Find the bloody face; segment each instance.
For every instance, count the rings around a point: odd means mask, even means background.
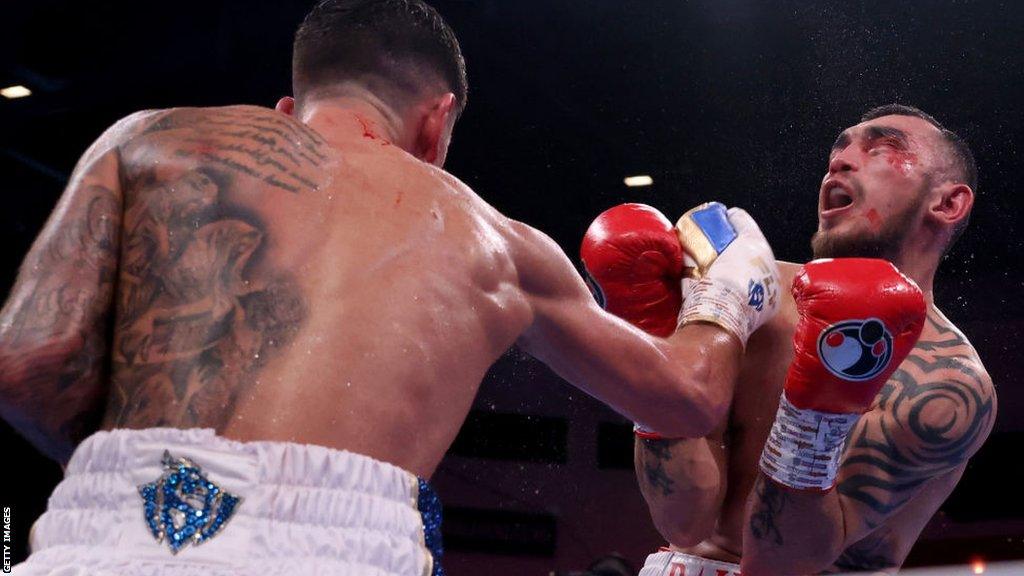
[[[920,229],[928,195],[934,181],[934,175],[944,167],[941,132],[926,120],[912,116],[888,115],[867,121],[842,131],[832,148],[827,171],[819,192],[819,227],[811,241],[815,258],[830,257],[876,257],[895,261],[909,241]]]

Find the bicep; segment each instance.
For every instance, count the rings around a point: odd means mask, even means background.
[[[944,491],[927,490],[938,480],[955,476],[986,439],[994,421],[995,395],[984,373],[975,373],[964,363],[960,375],[930,372],[920,367],[920,363],[909,362],[895,373],[883,389],[874,408],[862,417],[849,439],[838,476],[837,489],[843,513],[848,543],[854,542],[890,518],[911,501],[920,506],[937,508],[953,488],[954,482]]]
[[[3,326],[6,338],[16,342],[55,338],[78,331],[94,322],[97,311],[110,302],[114,279],[121,218],[121,199],[117,176],[117,158],[111,154],[97,159],[80,173],[75,174],[24,260],[4,313]]]
[[[563,378],[576,384],[593,380],[593,376],[601,376],[611,371],[621,374],[627,364],[621,355],[651,339],[639,330],[600,309],[589,294],[585,292],[581,294],[562,294],[533,297],[531,305],[534,320],[517,342],[523,349],[544,362]]]
[[[575,384],[584,386],[612,377],[624,378],[635,366],[635,353],[656,353],[656,340],[625,321],[605,312],[598,305],[573,265],[553,240],[529,228],[527,242],[516,251],[520,285],[532,311],[532,322],[516,343],[523,349],[544,362],[563,378]]]

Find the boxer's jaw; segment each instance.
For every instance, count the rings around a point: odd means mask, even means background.
[[[917,227],[914,222],[919,220],[919,208],[915,205],[911,205],[900,213],[892,214],[884,220],[880,218],[873,223],[868,219],[851,217],[831,227],[819,229],[812,238],[812,249],[815,258],[864,257],[886,259],[899,265],[909,239]]]

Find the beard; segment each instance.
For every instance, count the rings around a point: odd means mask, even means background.
[[[841,233],[831,230],[819,230],[812,237],[811,244],[814,258],[844,258],[851,257],[884,259],[894,263],[898,262],[901,252],[912,229],[911,225],[916,215],[918,204],[914,201],[904,211],[893,215],[876,230],[867,229]]]

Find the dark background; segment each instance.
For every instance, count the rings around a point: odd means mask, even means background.
[[[684,1],[440,0],[434,2],[459,35],[471,78],[469,106],[456,131],[447,168],[502,211],[550,233],[574,259],[581,235],[594,215],[624,200],[649,203],[673,215],[709,198],[746,208],[756,217],[781,260],[805,261],[816,222],[816,195],[834,136],[874,105],[899,101],[924,108],[967,139],[977,155],[981,183],[971,226],[939,270],[935,301],[976,345],[998,388],[1001,409],[993,436],[911,555],[911,565],[965,562],[977,553],[989,558],[1024,558],[1024,505],[1020,496],[1024,398],[1016,383],[1024,333],[1018,189],[1024,109],[1024,8],[1013,2],[833,2],[730,0]],[[0,101],[0,290],[6,294],[20,261],[54,204],[78,156],[111,122],[138,109],[247,103],[270,106],[289,90],[290,37],[309,3],[280,0],[143,2],[40,0],[5,4],[0,22],[0,85],[25,84],[35,92],[30,98]],[[661,543],[649,521],[633,480],[628,426],[613,413],[564,384],[538,363],[513,350],[492,370],[460,439],[434,479],[447,506],[448,567],[451,574],[536,574],[585,568],[590,560],[617,550],[636,566]],[[3,425],[3,506],[12,506],[17,559],[23,557],[26,532],[61,473]],[[632,174],[650,174],[653,187],[627,189],[621,179]]]

